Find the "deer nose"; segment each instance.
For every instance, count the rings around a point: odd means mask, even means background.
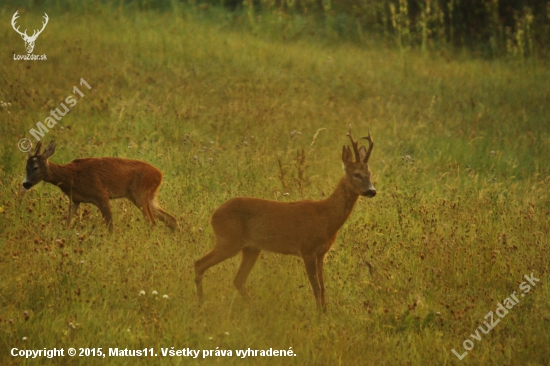
[[[25,189],[30,189],[32,186],[33,185],[29,182],[25,182],[24,181],[23,186]]]
[[[364,193],[364,196],[371,198],[377,195],[375,194],[377,193],[375,189],[373,188],[368,190]]]

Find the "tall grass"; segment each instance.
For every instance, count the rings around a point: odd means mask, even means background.
[[[1,108],[0,187],[0,364],[26,363],[9,355],[10,348],[113,347],[136,349],[169,347],[203,349],[294,349],[296,358],[211,358],[193,362],[243,364],[458,364],[452,348],[462,353],[465,338],[474,341],[475,347],[462,362],[466,364],[548,364],[550,359],[548,251],[550,200],[549,69],[545,63],[517,64],[504,60],[484,61],[463,56],[427,55],[410,48],[401,53],[388,48],[317,42],[309,39],[275,40],[230,28],[231,15],[190,12],[183,6],[178,14],[126,8],[119,4],[91,8],[81,4],[82,11],[49,11],[50,23],[37,42],[35,53],[47,53],[48,62],[4,62],[0,74],[0,100],[9,104]],[[246,304],[231,285],[240,259],[236,257],[209,270],[204,278],[205,302],[200,308],[196,301],[192,262],[212,248],[213,240],[208,221],[215,208],[231,197],[244,195],[284,201],[324,198],[333,190],[342,175],[340,156],[349,122],[358,135],[370,129],[376,144],[370,164],[378,194],[373,200],[360,199],[325,263],[329,314],[319,317],[302,263],[296,258],[263,252],[247,283],[254,300]],[[62,164],[84,156],[117,156],[148,161],[165,173],[159,202],[181,222],[181,232],[173,233],[161,225],[151,229],[129,201],[112,201],[115,235],[109,235],[95,206],[84,205],[72,225],[66,228],[67,198],[54,186],[42,183],[23,196],[19,194],[27,156],[17,150],[17,141],[69,95],[82,77],[93,87],[44,139],[56,139],[58,148],[51,161]],[[470,337],[488,312],[510,295],[530,272],[541,281],[479,342]],[[111,358],[78,360],[85,364],[192,363],[185,358]],[[3,55],[23,52],[23,43],[4,21]],[[7,20],[16,9],[3,6],[0,12]],[[21,15],[39,21],[41,9]]]

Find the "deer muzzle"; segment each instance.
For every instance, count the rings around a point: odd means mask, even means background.
[[[369,182],[367,190],[362,193],[363,196],[371,198],[375,196],[376,196],[377,192],[373,185]]]
[[[376,196],[377,193],[375,189],[370,189],[363,193],[364,196],[371,198],[375,196]]]

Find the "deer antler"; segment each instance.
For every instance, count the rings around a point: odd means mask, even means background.
[[[374,146],[374,143],[371,136],[370,129],[367,137],[361,137],[361,139],[365,139],[369,141],[369,147],[367,151],[366,155],[364,159],[364,162],[367,163],[369,159]]]
[[[352,135],[351,130],[351,124],[349,124],[349,131],[347,135],[350,139],[354,153],[356,158],[356,162],[360,162],[360,157],[358,149],[358,142],[355,141]]]
[[[37,144],[35,150],[35,154],[32,156],[36,156],[35,157],[40,155],[40,152],[42,144],[42,140],[40,140]],[[30,152],[29,153],[30,155]]]
[[[25,31],[22,33],[20,30],[19,32],[19,27],[18,25],[16,29],[16,21],[19,16],[18,15],[18,11],[16,11],[16,12],[13,16],[11,22],[11,24],[13,28],[16,32],[22,36],[28,37],[26,33],[26,28]]]
[[[349,126],[349,132],[347,135],[350,139],[355,154],[356,160],[356,162],[360,162],[361,160],[359,151],[358,146],[358,142],[354,140],[354,139],[351,132],[351,123]],[[374,144],[369,129],[369,133],[368,136],[364,136],[359,139],[365,139],[369,141],[369,147],[364,159],[363,160],[364,163],[367,163],[371,154]]]

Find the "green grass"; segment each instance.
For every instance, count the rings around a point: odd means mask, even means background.
[[[550,361],[549,235],[550,227],[550,70],[545,62],[517,63],[392,51],[381,47],[361,48],[351,45],[328,45],[312,40],[276,41],[258,34],[231,32],[211,19],[188,13],[127,12],[119,8],[103,7],[78,13],[49,12],[50,23],[36,42],[35,54],[47,53],[48,61],[11,61],[11,54],[24,54],[23,43],[5,20],[1,28],[3,65],[0,71],[0,100],[12,104],[0,109],[0,238],[0,364],[46,363],[46,358],[27,362],[9,355],[11,348],[114,347],[134,349],[170,347],[200,349],[292,349],[298,356],[262,358],[214,357],[194,361],[186,358],[79,358],[82,364],[204,363],[209,364],[452,364],[547,365]],[[342,175],[341,151],[350,122],[357,137],[371,130],[375,144],[370,164],[378,194],[374,199],[360,199],[327,258],[325,268],[329,313],[319,317],[301,259],[263,252],[247,283],[254,301],[246,303],[231,285],[239,263],[238,256],[210,269],[204,277],[205,301],[200,308],[196,300],[193,263],[214,245],[208,218],[227,198],[242,195],[285,201],[321,199],[331,193]],[[152,230],[129,201],[112,201],[115,232],[109,235],[97,208],[84,204],[69,229],[64,225],[69,201],[58,188],[43,182],[22,196],[19,192],[25,173],[26,155],[17,150],[17,142],[32,128],[71,94],[75,84],[85,95],[45,137],[46,143],[55,138],[58,148],[51,160],[60,164],[85,156],[116,156],[149,161],[165,174],[159,202],[180,221],[181,231],[173,234],[162,223]],[[533,273],[540,281],[480,342],[469,338],[490,311],[517,289],[525,274]],[[463,340],[471,339],[476,346],[460,363],[450,349],[463,353]],[[41,12],[21,12],[21,22],[40,21]],[[305,148],[306,163],[297,163],[296,155]],[[93,87],[89,91],[78,84],[82,77]],[[16,10],[2,7],[3,20]]]

